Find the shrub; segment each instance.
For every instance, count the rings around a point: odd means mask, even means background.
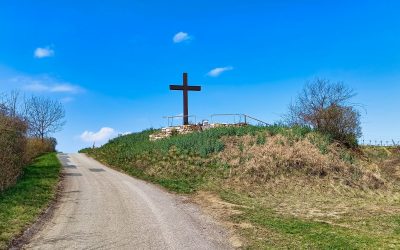
[[[0,191],[15,183],[22,170],[22,168],[26,162],[24,157],[26,148],[26,140],[25,135],[27,127],[25,123],[20,119],[16,117],[10,117],[3,114],[0,114],[0,182]]]
[[[28,162],[37,157],[41,155],[46,153],[55,152],[55,148],[57,143],[55,139],[56,138],[47,138],[43,139],[35,138],[28,138],[27,141],[26,151],[25,158],[27,162]]]
[[[295,102],[289,106],[289,112],[286,118],[289,125],[294,125],[309,126],[325,134],[329,135],[334,139],[341,142],[349,147],[353,147],[357,146],[357,140],[361,135],[360,118],[360,114],[353,104],[349,103],[350,99],[355,96],[354,92],[342,83],[333,83],[329,81],[321,79],[316,79],[315,81],[306,85],[303,90],[298,96]]]

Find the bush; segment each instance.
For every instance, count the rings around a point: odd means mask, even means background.
[[[26,162],[25,160],[26,140],[25,136],[27,125],[20,119],[16,117],[11,117],[7,116],[3,114],[0,114],[0,182],[0,192],[9,186],[15,183],[18,177],[22,171],[22,168]]]
[[[43,139],[35,138],[28,138],[27,141],[26,151],[25,158],[27,162],[28,162],[37,157],[41,155],[46,153],[55,152],[55,148],[57,143],[55,139],[56,138],[46,138],[42,140]]]
[[[289,125],[294,125],[309,126],[327,135],[349,147],[353,147],[357,146],[357,138],[361,137],[360,114],[356,107],[348,101],[355,95],[353,91],[341,83],[333,83],[326,80],[316,79],[314,82],[307,84],[297,98],[296,101],[289,106],[289,112],[286,118]]]

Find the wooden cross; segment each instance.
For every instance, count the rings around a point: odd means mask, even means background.
[[[183,85],[170,85],[170,90],[182,90],[183,92],[183,125],[187,125],[189,124],[188,105],[188,91],[201,91],[201,86],[188,86],[188,75],[187,73],[183,73]]]

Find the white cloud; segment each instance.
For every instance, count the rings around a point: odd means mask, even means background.
[[[49,47],[45,47],[43,48],[39,47],[35,49],[34,53],[34,57],[37,58],[41,58],[50,57],[54,56],[54,50]]]
[[[34,92],[38,92],[61,93],[67,93],[74,94],[84,92],[84,89],[79,86],[70,83],[59,81],[55,79],[46,76],[44,77],[36,77],[18,76],[11,79],[10,81],[17,85],[21,86],[23,90]]]
[[[209,76],[214,77],[218,77],[220,75],[224,72],[233,70],[234,68],[230,66],[226,66],[228,67],[220,67],[213,69],[206,74]]]
[[[69,84],[56,84],[50,87],[49,86],[49,91],[52,92],[61,92],[76,93],[82,91],[82,89],[78,86],[73,85]]]
[[[74,98],[72,97],[66,97],[62,98],[59,100],[63,103],[68,103],[74,101]]]
[[[182,32],[178,32],[178,33],[174,35],[173,40],[174,43],[180,43],[186,41],[192,40],[192,35],[191,37],[188,33]]]
[[[38,82],[34,82],[32,83],[23,85],[23,89],[28,91],[35,92],[46,92],[65,93],[77,93],[83,91],[79,86],[72,85],[68,84],[45,84]]]
[[[84,131],[79,137],[82,141],[90,143],[96,143],[97,147],[103,144],[109,140],[116,137],[130,134],[133,132],[119,132],[112,128],[108,127],[102,127],[99,131],[95,132],[89,131]]]
[[[113,128],[105,127],[104,127],[99,130],[100,131],[95,132],[89,131],[84,131],[80,136],[81,140],[85,141],[86,142],[92,142],[90,143],[97,142],[103,142],[110,139],[111,138],[116,136],[116,133],[114,129]]]
[[[33,82],[31,83],[23,86],[24,91],[25,90],[35,92],[44,92],[49,90],[49,87],[45,85],[38,82],[31,81]]]

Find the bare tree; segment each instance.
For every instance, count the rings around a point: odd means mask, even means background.
[[[289,108],[289,112],[286,118],[287,122],[291,125],[299,125],[312,127],[319,131],[329,134],[334,138],[348,144],[354,145],[356,141],[361,135],[360,118],[360,114],[353,104],[348,101],[355,96],[354,91],[340,82],[334,83],[324,79],[316,79],[306,85],[295,101],[290,104]]]
[[[31,96],[33,97],[26,100],[25,101],[24,116],[29,126],[29,135],[42,139],[46,138],[49,134],[57,132],[61,130],[65,123],[65,111],[63,106],[60,102],[52,100],[48,98]]]
[[[19,99],[20,93],[18,90],[14,90],[9,93],[5,94],[3,94],[0,101],[1,103],[1,107],[0,108],[2,113],[7,113],[8,116],[12,117],[16,117],[20,115],[20,105]]]

